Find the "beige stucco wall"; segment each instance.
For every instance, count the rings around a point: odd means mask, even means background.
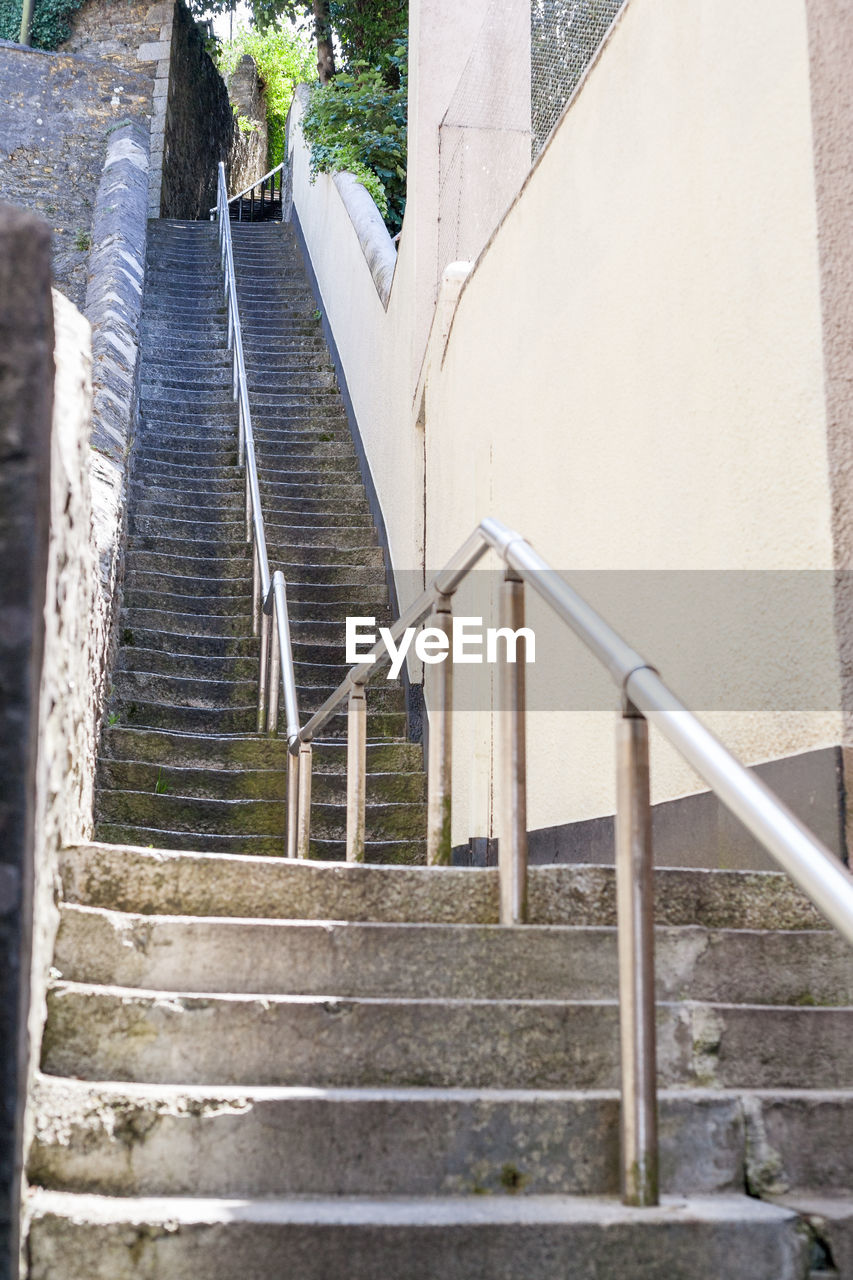
[[[830,569],[833,561],[829,492],[807,32],[803,0],[633,0],[512,208],[462,289],[445,352],[436,333],[425,391],[425,563],[436,570],[485,513],[518,527],[558,570]],[[396,318],[388,347],[355,285],[354,254],[330,211],[320,233],[330,321],[349,309],[348,329],[364,325],[360,368],[341,350],[398,565],[418,551],[401,510],[417,499],[418,450],[401,409],[390,424],[384,399],[404,375],[387,350],[404,350],[412,293],[405,267],[406,231],[388,313]],[[529,825],[533,828],[613,811],[612,712],[531,712]],[[841,740],[837,710],[777,713],[744,710],[705,717],[750,763]],[[487,830],[493,748],[487,718],[474,712],[457,717],[454,840]],[[658,800],[698,789],[697,779],[656,742],[654,788]],[[652,630],[649,656],[666,676],[691,638]],[[733,657],[756,669],[743,706],[763,706],[772,674],[732,639]],[[814,608],[813,627],[832,672],[835,647],[830,592]],[[559,697],[548,700],[551,676],[540,662],[530,681],[532,703],[560,707]],[[312,217],[297,191],[296,205],[306,228]],[[724,626],[718,658],[726,662]]]

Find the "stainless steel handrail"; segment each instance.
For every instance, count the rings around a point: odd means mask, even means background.
[[[483,520],[435,578],[390,629],[394,642],[432,613],[432,624],[450,634],[453,594],[490,548],[506,565],[501,604],[502,624],[517,632],[524,624],[524,591],[530,585],[606,669],[622,698],[617,731],[616,877],[621,1061],[621,1176],[624,1201],[647,1206],[658,1202],[656,1051],[654,987],[654,914],[648,724],[652,723],[781,866],[843,937],[853,945],[853,878],[763,782],[745,768],[676,697],[651,665],[560,577],[520,534],[493,518]],[[312,743],[344,701],[348,702],[347,775],[347,860],[362,861],[365,850],[367,684],[390,658],[386,644],[379,640],[365,660],[353,666],[316,713],[300,728],[284,574],[269,572],[236,291],[224,166],[220,164],[217,212],[228,309],[228,338],[234,352],[234,396],[239,404],[240,462],[245,462],[247,541],[254,541],[254,628],[261,631],[258,729],[276,733],[279,685],[283,686],[288,745],[287,855],[305,858],[309,853]],[[524,660],[524,651],[501,664],[499,874],[501,923],[517,926],[527,920],[527,866]],[[450,863],[452,662],[432,666],[428,788],[427,860],[432,866]],[[272,669],[267,687],[267,652]]]
[[[261,639],[257,731],[277,735],[279,686],[283,687],[288,742],[298,744],[299,716],[285,577],[280,569],[271,575],[264,526],[237,291],[224,164],[220,162],[218,173],[218,199],[216,209],[221,263],[224,274],[229,349],[233,351],[232,393],[238,404],[238,461],[245,469],[246,541],[253,544],[253,630]],[[295,766],[288,757],[288,807],[296,805],[297,791]],[[292,857],[296,855],[296,820],[287,822],[287,854]]]
[[[524,588],[529,585],[566,624],[609,673],[622,698],[617,734],[616,872],[621,1048],[622,1195],[628,1204],[658,1203],[653,873],[648,728],[651,721],[849,943],[853,944],[853,877],[760,779],[746,769],[672,692],[655,669],[549,566],[523,537],[494,518],[482,522],[442,570],[390,629],[394,641],[433,612],[432,624],[449,633],[453,592],[491,547],[505,564],[501,623],[515,631],[524,625]],[[527,920],[527,860],[524,661],[509,662],[508,655],[501,668],[502,696],[498,715],[501,764],[499,844],[500,919],[503,924],[521,924]],[[344,700],[348,700],[347,785],[347,859],[360,860],[364,855],[366,768],[366,685],[390,657],[380,640],[290,741],[291,760],[299,752],[298,856],[307,856],[310,816],[301,806],[310,803],[311,743]],[[430,715],[427,858],[432,865],[450,862],[452,664],[449,660],[434,666]]]
[[[281,163],[262,176],[251,183],[238,193],[228,198],[226,185],[226,207],[234,202],[243,198],[249,193],[254,191],[259,185],[264,184],[277,173],[281,172],[283,176],[287,166],[287,161],[282,161]],[[218,189],[218,197],[217,204],[209,209],[210,221],[218,219],[220,193]],[[273,197],[275,185],[273,181],[272,187]],[[222,167],[222,161],[219,166]]]

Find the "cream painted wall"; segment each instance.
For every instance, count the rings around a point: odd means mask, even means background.
[[[832,558],[807,38],[803,0],[630,0],[620,22],[510,211],[463,286],[445,348],[440,323],[434,325],[423,388],[424,437],[413,428],[412,393],[419,375],[409,338],[415,327],[416,255],[404,236],[388,313],[384,314],[331,185],[295,179],[295,200],[341,353],[388,528],[395,568],[415,565],[421,552],[417,509],[425,448],[427,570],[437,569],[483,515],[494,514],[519,529],[558,570],[830,569]],[[529,732],[531,829],[613,811],[612,712],[532,711]],[[705,718],[750,763],[840,740],[840,717],[832,711],[715,713]],[[461,712],[455,726],[454,841],[489,830],[493,746],[486,716]],[[658,742],[653,744],[655,799],[699,790],[698,780]],[[690,636],[670,634],[646,654],[667,675]],[[834,671],[832,600],[828,593],[813,626]],[[531,676],[531,700],[547,706],[552,675],[540,665]],[[771,674],[758,665],[750,705],[760,706]]]

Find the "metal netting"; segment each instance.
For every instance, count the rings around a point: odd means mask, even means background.
[[[533,158],[538,154],[566,104],[595,56],[625,0],[531,0],[531,113]]]
[[[451,261],[476,258],[516,194],[536,156],[603,41],[625,0],[491,0],[439,129],[439,187],[438,278]]]

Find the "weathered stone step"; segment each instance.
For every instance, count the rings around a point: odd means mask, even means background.
[[[346,525],[353,524],[353,517],[370,515],[365,497],[356,502],[327,498],[292,498],[277,500],[272,509],[269,500],[265,504],[265,527],[269,530],[280,528],[286,533],[291,523],[306,524],[314,522],[333,526],[338,521]],[[166,522],[175,521],[189,531],[195,529],[202,530],[205,525],[217,524],[216,513],[211,510],[201,513],[198,522],[186,519],[186,508],[177,503],[141,498],[135,502],[130,522],[131,529],[135,531],[149,527],[167,527]],[[245,533],[245,517],[240,505],[236,503],[226,506],[223,501],[219,525],[230,538],[242,527]]]
[[[127,627],[122,629],[120,653],[128,655],[128,660],[124,665],[131,669],[138,665],[132,658],[132,650],[138,648],[149,653],[157,652],[173,657],[212,658],[217,659],[242,658],[251,660],[251,670],[257,673],[259,666],[259,641],[254,637],[234,639],[189,635]],[[336,645],[294,643],[293,648],[295,661],[313,666],[318,665],[336,669],[342,662],[341,649]]]
[[[161,534],[166,539],[175,539],[188,545],[190,555],[196,542],[224,543],[230,546],[245,545],[246,527],[244,516],[232,521],[220,520],[205,521],[176,517],[166,520],[130,512],[129,523],[132,534],[153,535]],[[297,541],[303,541],[303,535],[316,528],[331,530],[330,536],[336,538],[351,528],[356,528],[366,536],[370,536],[369,511],[347,513],[346,511],[330,513],[328,520],[324,524],[322,511],[309,510],[302,513],[295,512],[292,520],[282,523],[265,515],[265,529],[268,539],[275,533],[288,538],[293,534]]]
[[[213,799],[167,793],[105,790],[97,795],[95,803],[96,824],[146,827],[166,831],[192,832],[201,837],[206,835],[283,837],[285,828],[284,786],[279,799]],[[370,841],[390,841],[424,838],[426,822],[423,802],[390,802],[373,801],[366,811],[366,839]],[[312,832],[317,839],[344,840],[346,831],[346,803],[315,803],[312,796]]]
[[[287,745],[283,738],[276,739],[257,735],[228,737],[209,736],[141,729],[116,725],[105,729],[102,740],[102,755],[108,759],[171,765],[198,769],[285,770],[287,761]],[[420,770],[424,764],[421,745],[404,742],[367,743],[367,773]],[[318,772],[336,772],[342,779],[346,766],[346,744],[321,743],[314,746],[314,766]]]
[[[160,992],[60,982],[50,988],[42,1067],[49,1074],[155,1083],[266,1084],[379,1087],[396,1086],[609,1089],[618,1086],[618,1007],[615,1001],[391,999]],[[839,1088],[849,1084],[853,1067],[853,1010],[682,1003],[657,1005],[658,1078],[662,1087]]]
[[[148,849],[164,849],[194,852],[203,847],[213,855],[259,857],[275,861],[285,857],[284,836],[216,834],[176,831],[128,825],[101,823],[96,826],[96,838],[110,845]],[[422,840],[369,841],[365,844],[365,860],[376,865],[423,865],[426,861],[426,841]],[[310,846],[312,860],[320,862],[346,862],[345,840],[312,840]]]
[[[120,669],[114,673],[114,687],[117,698],[126,703],[130,701],[164,703],[176,708],[228,708],[235,709],[252,706],[257,696],[257,679],[206,679],[199,677],[188,678],[139,670]],[[396,683],[382,679],[367,687],[367,704],[369,714],[399,710],[402,705],[402,690]],[[335,684],[327,682],[296,687],[301,706],[318,705],[335,691]]]
[[[132,727],[173,730],[205,734],[248,734],[256,730],[257,710],[255,702],[244,706],[232,705],[226,708],[167,703],[144,699],[140,696],[131,701],[117,701],[113,713],[118,716],[117,723]],[[406,729],[406,717],[404,712],[377,711],[369,714],[368,733],[375,739],[404,738]],[[340,737],[346,733],[346,714],[345,709],[330,720],[323,733],[330,737]],[[312,700],[306,696],[299,704],[304,704],[303,715],[311,713]],[[129,673],[117,673],[118,679]]]
[[[220,799],[283,799],[285,794],[284,761],[280,768],[242,769],[176,767],[166,763],[101,758],[98,763],[98,784],[103,787],[132,791],[153,792],[158,784],[174,795]],[[423,771],[373,773],[367,775],[367,802],[396,801],[418,803],[425,800],[426,786]],[[315,767],[312,773],[312,799],[320,802],[341,804],[345,801],[346,783],[343,773],[325,773]]]
[[[67,901],[150,914],[219,915],[268,918],[394,922],[495,924],[498,920],[498,884],[496,868],[327,866],[301,861],[271,861],[122,849],[85,843],[61,852],[63,895]],[[657,923],[735,929],[825,930],[823,919],[782,873],[659,868],[656,872],[655,910]],[[534,924],[615,925],[615,871],[608,866],[533,866],[529,873],[530,920]],[[257,749],[284,750],[284,743],[257,738]],[[133,734],[134,756],[139,759],[140,742],[149,735]],[[416,751],[414,744],[399,745],[395,750]],[[235,749],[246,750],[246,741],[234,743]]]
[[[251,630],[252,603],[250,594],[225,594],[229,592],[238,593],[243,588],[248,591],[249,583],[234,579],[222,584],[222,594],[209,595],[202,589],[203,579],[199,579],[199,588],[191,593],[179,594],[168,590],[169,580],[159,582],[163,590],[153,591],[137,585],[135,578],[128,583],[125,593],[126,608],[131,615],[138,609],[145,611],[157,610],[168,613],[189,614],[191,610],[200,618],[215,616],[246,620],[246,631]],[[288,611],[292,625],[339,625],[342,630],[346,616],[357,615],[367,606],[356,590],[344,592],[344,599],[324,600],[320,598],[301,600],[295,591],[288,597]],[[347,566],[334,565],[329,568],[319,564],[316,575],[322,580],[327,571],[334,581],[346,577]],[[275,556],[273,565],[284,569],[286,578],[291,578],[301,567]],[[380,623],[391,620],[386,606],[372,610]],[[352,568],[353,575],[362,575],[368,571]]]
[[[173,476],[214,477],[225,468],[238,467],[236,433],[234,438],[217,446],[215,450],[206,442],[195,442],[196,446],[177,449],[157,447],[146,443],[137,456],[139,466]],[[289,443],[286,461],[295,460],[346,458],[355,457],[354,448],[341,434],[341,439],[325,441],[317,439],[295,440]],[[267,453],[271,467],[276,461],[281,471],[283,459],[277,449],[261,448],[256,439],[256,454]]]
[[[743,1196],[722,1196],[666,1201],[659,1208],[629,1209],[614,1200],[555,1196],[344,1199],[238,1199],[97,1197],[38,1190],[28,1208],[32,1280],[137,1280],[144,1273],[170,1280],[267,1280],[286,1272],[306,1280],[404,1278],[420,1280],[552,1280],[561,1275],[576,1280],[602,1280],[602,1252],[605,1248],[611,1275],[630,1275],[636,1280],[653,1280],[666,1276],[713,1280],[732,1275],[732,1259],[737,1258],[738,1276],[801,1280],[808,1266],[809,1244],[796,1213]]]
[[[234,529],[236,537],[228,542],[221,535],[221,526],[210,525],[216,532],[216,540],[178,538],[148,534],[132,534],[128,539],[129,552],[137,563],[150,563],[153,568],[160,561],[210,576],[211,566],[221,566],[221,576],[228,577],[242,573],[246,565],[251,575],[251,549],[245,538],[245,526],[241,524]],[[376,532],[367,525],[346,527],[308,525],[289,527],[286,540],[276,532],[276,539],[267,538],[268,547],[275,545],[276,550],[286,547],[304,547],[333,545],[337,548],[374,548],[377,543]]]
[[[222,585],[224,591],[239,592],[243,589],[243,594],[222,594],[218,596],[208,596],[201,591],[179,595],[166,589],[155,592],[137,588],[129,574],[130,579],[124,593],[124,603],[129,615],[134,616],[137,610],[147,611],[158,610],[168,613],[188,614],[192,611],[200,618],[220,616],[243,621],[242,629],[248,632],[251,628],[252,604],[249,582],[233,581]],[[165,588],[169,583],[161,583]]]
[[[619,984],[614,927],[534,926],[511,930],[501,926],[238,920],[128,914],[66,904],[63,909],[54,962],[65,980],[167,991],[226,992],[444,999],[615,1000]],[[799,1005],[805,996],[811,1006],[853,1004],[853,959],[843,940],[831,933],[706,930],[696,926],[664,926],[655,931],[657,998],[662,1001],[705,1000],[731,1004]]]
[[[305,1090],[271,1087],[250,1089],[98,1084],[38,1075],[33,1094],[34,1131],[28,1173],[31,1182],[54,1189],[111,1195],[459,1195],[618,1194],[618,1097],[615,1092],[418,1090]],[[781,1114],[796,1121],[803,1107],[817,1120],[823,1137],[851,1115],[849,1096],[774,1095],[668,1091],[660,1095],[662,1191],[704,1195],[741,1189],[748,1141]],[[782,1174],[810,1171],[820,1139],[805,1142],[806,1159],[787,1145]],[[711,1148],[714,1159],[697,1161],[696,1152]],[[57,1135],[57,1116],[62,1116],[64,1141]]]
[[[147,649],[127,642],[119,650],[116,671],[157,674],[182,678],[232,682],[237,680],[257,682],[259,667],[258,658],[253,656],[219,658],[203,654],[175,653],[165,649]],[[341,683],[348,669],[337,652],[332,662],[293,662],[298,687],[333,687]]]

